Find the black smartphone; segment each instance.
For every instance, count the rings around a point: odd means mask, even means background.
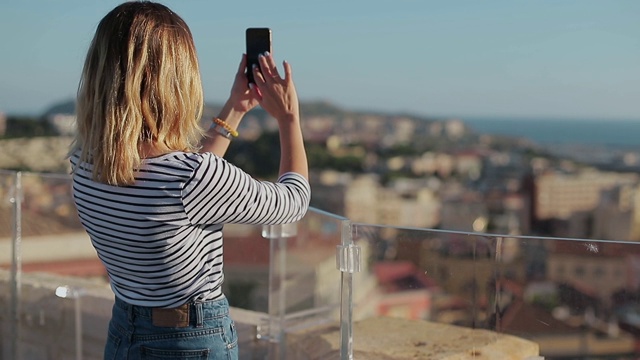
[[[246,75],[249,83],[254,83],[253,73],[252,68],[254,64],[259,66],[258,60],[258,56],[266,52],[272,52],[271,37],[271,29],[267,28],[248,28],[246,31],[246,44],[247,64]]]

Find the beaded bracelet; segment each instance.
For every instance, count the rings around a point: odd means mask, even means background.
[[[231,137],[236,137],[239,135],[237,131],[233,130],[227,123],[222,120],[218,118],[214,118],[212,124],[209,129],[215,131],[220,135],[230,140],[233,138]]]
[[[238,132],[236,131],[228,124],[223,120],[219,118],[213,118],[213,123],[221,127],[234,137],[238,137]],[[217,130],[215,130],[219,132],[221,131]],[[227,134],[222,134],[225,135]]]

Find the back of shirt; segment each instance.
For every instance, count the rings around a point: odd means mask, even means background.
[[[222,297],[223,267],[223,243],[222,228],[224,223],[270,224],[294,222],[302,218],[308,209],[310,194],[308,180],[296,173],[283,174],[276,183],[258,181],[223,159],[209,153],[193,153],[176,152],[144,160],[132,186],[112,186],[92,181],[90,164],[78,164],[78,153],[70,158],[74,168],[73,194],[80,219],[109,275],[114,293],[121,299],[131,304],[154,307],[175,307],[192,300],[212,300]]]

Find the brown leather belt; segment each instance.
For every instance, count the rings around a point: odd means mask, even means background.
[[[153,308],[151,313],[152,321],[152,325],[160,327],[189,327],[189,315],[190,305],[188,303],[176,308]]]

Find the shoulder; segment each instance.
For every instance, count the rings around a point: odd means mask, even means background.
[[[176,172],[180,172],[185,175],[193,179],[200,179],[209,177],[221,171],[224,172],[229,171],[229,165],[226,160],[210,152],[198,153],[176,152],[165,155],[149,163],[147,165],[168,169],[172,169]]]
[[[199,167],[204,162],[210,161],[209,158],[210,156],[205,153],[204,154],[188,152],[173,152],[160,156],[143,160],[143,163],[147,166],[172,168],[176,170],[193,171]]]
[[[169,181],[173,182],[177,181],[182,182],[188,181],[196,175],[208,156],[196,153],[177,151],[155,157],[144,159],[138,172],[136,178],[139,180],[154,180]]]

